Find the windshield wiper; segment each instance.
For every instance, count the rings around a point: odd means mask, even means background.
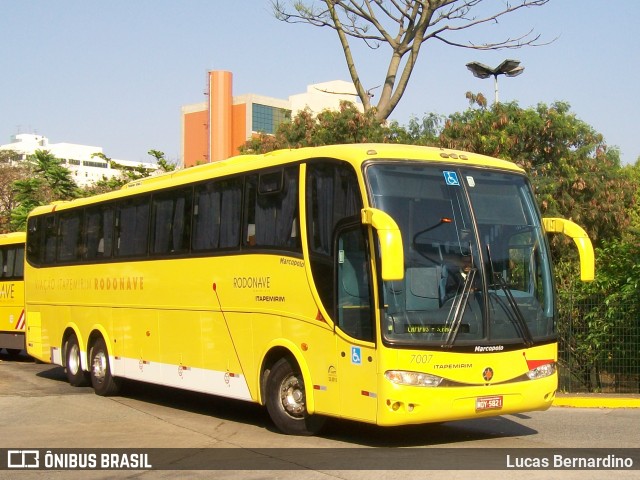
[[[532,334],[512,293],[501,272],[495,272],[493,268],[493,263],[491,259],[490,248],[487,244],[487,255],[491,270],[492,277],[503,292],[511,308],[512,315],[507,314],[507,316],[513,324],[527,347],[533,346],[534,342]],[[491,285],[495,290],[496,284]]]
[[[451,348],[458,334],[460,325],[465,312],[471,290],[477,269],[475,268],[471,268],[466,276],[465,281],[462,288],[462,292],[455,299],[449,312],[446,323],[448,325],[453,312],[453,319],[444,344],[442,347]]]

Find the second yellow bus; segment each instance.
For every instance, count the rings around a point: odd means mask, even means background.
[[[5,348],[10,355],[18,355],[25,347],[25,324],[23,272],[24,268],[24,249],[26,236],[24,232],[13,233],[0,235],[0,349]]]

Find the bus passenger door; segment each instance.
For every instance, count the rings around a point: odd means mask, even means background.
[[[340,408],[342,417],[375,423],[377,408],[377,383],[376,379],[377,363],[375,337],[374,313],[371,290],[371,272],[365,236],[367,230],[361,225],[352,223],[338,231],[336,243],[336,278],[337,290],[335,314],[337,359],[338,369],[337,373],[340,395]]]

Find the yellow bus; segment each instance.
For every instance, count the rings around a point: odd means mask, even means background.
[[[0,234],[0,349],[5,348],[10,355],[18,355],[25,347],[25,322],[24,299],[24,283],[23,279],[24,265],[24,251],[26,234],[23,232]]]
[[[549,408],[557,388],[556,304],[546,233],[525,173],[513,163],[473,154],[434,148],[376,144],[360,144],[298,149],[238,157],[144,180],[115,192],[35,209],[28,219],[26,280],[28,353],[38,359],[64,366],[71,385],[90,381],[98,395],[116,394],[124,378],[240,399],[265,405],[275,425],[287,434],[314,434],[328,416],[384,425],[414,424],[499,415]],[[581,253],[583,279],[593,276],[593,249],[583,230],[564,219],[547,220],[546,229],[574,236]]]

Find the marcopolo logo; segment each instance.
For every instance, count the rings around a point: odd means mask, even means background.
[[[496,345],[492,346],[476,346],[474,350],[474,352],[496,352],[504,350],[504,346],[502,345]]]

